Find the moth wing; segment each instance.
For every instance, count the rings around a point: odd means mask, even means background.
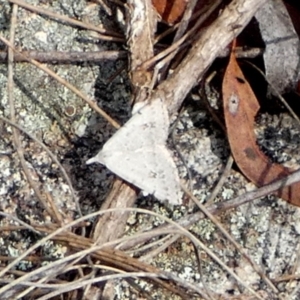
[[[144,148],[149,147],[150,151],[154,145],[165,145],[168,135],[169,121],[167,109],[161,99],[157,99],[140,108],[105,144],[100,152],[93,158],[87,161],[87,164],[98,162],[102,164],[106,164],[103,160],[103,152],[109,152],[122,151],[126,152],[135,151],[140,148]]]
[[[165,147],[157,146],[150,151],[149,149],[140,149],[134,152],[125,153],[121,151],[113,153],[103,152],[101,159],[109,170],[110,170],[118,176],[149,194],[153,194],[156,198],[162,202],[166,201],[174,205],[181,204],[180,187],[177,169],[169,152]]]

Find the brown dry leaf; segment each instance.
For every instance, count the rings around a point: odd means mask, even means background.
[[[188,0],[152,0],[152,3],[155,8],[164,21],[170,24],[172,24],[176,22],[180,19],[184,12]]]
[[[252,181],[255,185],[260,186],[270,183],[287,175],[293,171],[271,161],[260,150],[256,142],[256,137],[254,131],[254,119],[259,109],[259,104],[249,84],[246,80],[236,60],[235,55],[231,52],[230,60],[225,73],[222,87],[225,119],[228,137],[232,153],[238,166],[245,176]],[[282,188],[276,195],[296,206],[300,206],[300,182],[291,186]]]

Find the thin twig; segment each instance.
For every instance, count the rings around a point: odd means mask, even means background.
[[[180,149],[177,144],[175,135],[176,131],[177,130],[175,130],[180,120],[181,116],[184,111],[184,108],[182,107],[179,112],[177,117],[170,130],[170,134],[173,146],[177,152],[177,153],[185,168],[187,172],[189,183],[189,187],[191,191],[193,187],[192,181],[193,179],[191,171]]]
[[[287,176],[272,183],[259,188],[253,191],[248,192],[230,200],[226,200],[221,202],[212,204],[206,208],[210,213],[216,215],[220,214],[226,210],[233,209],[241,205],[248,203],[265,196],[271,194],[275,192],[279,189],[283,187],[288,186],[296,182],[300,182],[300,170],[299,170]],[[167,229],[171,229],[173,227],[169,225],[162,225],[156,228],[149,231],[150,235],[148,236],[135,237],[135,239],[131,241],[123,242],[121,249],[125,250],[147,241],[155,236],[160,232]],[[190,214],[179,219],[176,222],[185,228],[188,228],[205,217],[204,213],[200,211],[193,214]]]
[[[97,112],[104,118],[113,126],[118,129],[121,126],[94,102],[90,99],[83,93],[74,86],[59,76],[54,72],[50,69],[36,61],[28,57],[27,57],[20,52],[14,48],[13,44],[12,44],[7,40],[4,37],[0,36],[0,40],[4,43],[29,62],[36,66],[38,68],[42,70],[55,79],[74,93],[86,102],[91,108]]]
[[[295,183],[300,181],[300,170],[298,170],[293,173],[281,179],[275,181],[269,184],[250,192],[246,193],[231,200],[226,201],[217,203],[208,207],[212,214],[219,210],[220,212],[226,210],[234,208],[252,201],[254,200],[273,193],[283,188],[291,185]]]
[[[9,2],[17,4],[21,7],[34,12],[42,14],[60,21],[64,22],[83,28],[90,30],[95,31],[99,34],[99,38],[108,41],[124,42],[124,40],[120,34],[113,31],[107,30],[103,28],[100,27],[102,26],[97,26],[79,21],[63,15],[60,15],[56,13],[52,12],[48,9],[43,9],[43,8],[31,5],[21,0],[9,0]]]
[[[220,191],[229,175],[231,170],[234,159],[233,158],[231,154],[228,159],[225,167],[219,180],[217,184],[205,202],[205,207],[206,207],[213,203],[216,197]]]
[[[189,192],[183,184],[182,186],[181,186],[184,191],[195,203],[199,208],[216,226],[222,233],[236,248],[250,264],[252,267],[260,276],[271,289],[277,294],[280,292],[277,289],[271,281],[264,273],[261,269],[261,267],[256,264],[249,256],[246,252],[232,237],[229,233],[222,225],[213,214],[211,214],[207,208],[202,204],[200,202],[190,191]]]
[[[34,136],[28,132],[22,127],[18,125],[6,118],[0,115],[0,120],[1,120],[10,125],[16,128],[20,131],[24,133],[31,139],[34,141],[43,148],[46,152],[57,165],[66,181],[70,189],[71,194],[74,201],[76,205],[77,209],[79,215],[82,216],[82,214],[78,200],[75,194],[75,192],[70,178],[62,165],[57,158],[50,150],[47,146],[40,141]]]
[[[60,241],[67,241],[66,237],[62,236],[59,240],[59,234],[78,223],[83,221],[94,217],[101,214],[108,213],[119,210],[123,212],[126,211],[132,211],[149,214],[157,217],[163,219],[163,220],[172,224],[176,227],[176,233],[180,232],[182,234],[186,236],[192,240],[197,246],[204,247],[209,254],[216,258],[222,266],[222,263],[209,249],[198,240],[190,233],[187,230],[183,229],[179,226],[173,221],[165,217],[153,212],[140,209],[130,209],[111,209],[104,211],[99,211],[83,217],[67,224],[63,225],[63,227],[59,228],[52,232],[46,237],[42,239],[23,253],[5,268],[1,272],[0,278],[4,274],[10,269],[17,263],[26,257],[26,256],[48,240],[52,239]],[[13,286],[23,282],[24,280],[29,279],[41,272],[44,274],[47,270],[52,269],[56,265],[58,266],[65,262],[70,261],[76,258],[85,256],[103,248],[104,253],[107,246],[112,243],[106,243],[106,245],[95,246],[92,244],[92,240],[86,238],[82,238],[83,244],[77,239],[72,242],[73,247],[77,244],[77,249],[80,249],[73,254],[58,261],[53,262],[51,265],[42,267],[38,270],[35,270],[17,279],[11,284],[5,286],[0,289],[0,294],[2,297],[4,292],[9,290]],[[227,270],[230,274],[236,278],[235,274],[231,270],[227,268]],[[40,229],[47,232],[49,229],[40,226]],[[146,270],[153,270],[153,267],[148,266]],[[178,281],[184,286],[187,285],[181,280]],[[169,274],[166,272],[161,272],[161,274]],[[70,235],[76,237],[74,234],[68,233]],[[83,241],[88,241],[88,244],[87,244]],[[139,262],[139,271],[141,266]],[[104,260],[104,256],[100,259]],[[133,267],[128,265],[131,269]],[[199,292],[201,290],[195,289]],[[81,248],[84,247],[84,250]],[[116,256],[116,250],[115,253]]]
[[[262,70],[252,63],[248,61],[244,61],[251,66],[261,74],[264,79],[268,84],[270,86],[274,93],[280,100],[290,113],[293,117],[298,123],[300,126],[300,120],[296,113],[293,110],[287,102],[281,95],[273,84],[270,83],[266,76],[262,71]]]
[[[58,235],[64,231],[78,223],[102,214],[107,213],[114,211],[131,211],[148,214],[159,218],[163,220],[172,225],[176,230],[169,231],[177,234],[179,233],[185,236],[191,240],[196,246],[201,248],[210,256],[232,276],[249,291],[260,299],[262,299],[256,292],[240,280],[238,276],[227,266],[207,247],[198,239],[191,233],[175,222],[169,219],[162,215],[149,211],[141,209],[133,208],[124,208],[118,209],[110,209],[103,211],[99,211],[80,218],[67,224],[64,224],[63,227],[59,228],[52,232],[47,236],[39,241],[28,249],[2,270],[0,272],[0,277],[4,275],[6,272],[12,268],[20,261],[37,248],[48,240],[54,239],[55,240],[60,240]],[[78,252],[60,260],[60,262],[66,262],[75,258],[83,255],[87,255],[91,253],[97,249],[104,249],[103,251],[112,245],[115,241],[104,244],[100,246],[92,246],[88,249]],[[15,280],[15,284],[20,283],[24,280],[31,277],[41,271],[45,272],[50,266],[44,266],[39,269],[41,270],[36,270],[19,278]],[[3,295],[3,293],[11,288],[11,285],[7,285],[0,288],[0,295]],[[127,239],[133,238],[129,236],[118,240],[117,242]],[[53,267],[54,264],[59,264],[59,261],[55,261],[50,267]],[[66,237],[60,237],[65,241],[66,241]],[[163,274],[167,274],[170,276],[167,272],[160,272]],[[180,283],[184,286],[187,284],[180,282]],[[161,231],[156,234],[160,235]],[[171,275],[171,279],[175,277]],[[87,241],[88,239],[81,238]],[[40,228],[41,231],[44,228]],[[195,291],[195,288],[191,289]],[[79,242],[78,239],[75,241]],[[197,288],[197,292],[199,291]]]
[[[14,62],[25,62],[29,61],[23,57],[25,56],[43,63],[54,64],[61,64],[65,63],[68,64],[84,62],[97,63],[106,60],[112,60],[123,59],[127,57],[127,51],[105,51],[73,52],[51,51],[43,52],[32,50],[28,51],[22,51],[21,54],[15,53],[14,58]],[[0,51],[0,63],[3,63],[7,62],[7,51]]]
[[[59,219],[57,219],[55,215],[48,205],[44,197],[37,186],[32,178],[27,166],[24,156],[19,136],[19,132],[14,126],[13,130],[13,139],[22,168],[31,188],[33,189],[39,201],[51,217],[59,223]],[[8,94],[10,110],[10,116],[11,120],[15,123],[16,118],[15,114],[14,103],[14,96],[13,91],[14,87],[13,74],[13,64],[14,54],[12,49],[8,49],[8,81],[7,85],[8,89]],[[10,43],[13,44],[14,42],[15,32],[17,21],[17,16],[18,6],[14,3],[11,16],[10,37]]]
[[[97,4],[98,2],[100,6],[104,9],[108,16],[112,17],[113,15],[111,8],[102,0],[96,0]]]
[[[183,36],[186,31],[188,27],[189,21],[191,20],[191,16],[197,2],[197,0],[192,0],[187,3],[184,14],[180,22],[177,30],[173,39],[173,43],[175,43]],[[179,51],[180,47],[178,47],[178,48],[165,58],[158,64],[157,64],[155,68],[161,68],[161,80],[167,77],[167,71],[169,67],[169,65],[171,61]],[[200,15],[203,17],[204,13]],[[186,36],[187,40],[188,36]]]
[[[211,13],[213,11],[220,5],[221,1],[222,0],[218,0],[213,3],[213,4],[197,21],[193,28],[187,32],[187,33],[177,40],[169,47],[166,50],[162,51],[154,57],[143,63],[141,67],[144,69],[148,69],[158,61],[164,58],[170,54],[172,58],[173,52],[177,53],[178,49],[182,44],[188,40],[188,38],[192,36],[195,32],[203,23]],[[168,57],[167,60],[169,60]]]
[[[17,222],[23,226],[27,229],[30,230],[39,235],[41,235],[41,233],[32,226],[26,223],[14,216],[3,212],[1,210],[0,212],[0,216],[10,219],[16,222]],[[5,231],[4,227],[1,226],[1,231]],[[22,229],[24,229],[23,227]]]
[[[172,244],[177,241],[180,236],[181,235],[167,235],[157,240],[152,243],[145,244],[144,246],[132,251],[132,252],[137,253],[137,251],[141,252],[146,250],[150,248],[153,248],[153,250],[144,255],[140,256],[138,260],[145,261],[152,261],[150,260],[164,251]]]

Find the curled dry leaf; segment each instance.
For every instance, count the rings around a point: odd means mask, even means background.
[[[164,21],[170,24],[174,24],[175,22],[179,21],[184,12],[188,0],[152,0],[152,3],[158,13]]]
[[[231,150],[235,160],[238,166],[245,176],[258,186],[262,186],[284,177],[293,171],[279,164],[273,163],[264,154],[259,148],[256,142],[256,138],[254,130],[254,119],[259,109],[259,104],[249,84],[246,80],[236,60],[235,55],[231,52],[230,60],[225,73],[222,87],[226,127]],[[283,187],[278,191],[276,195],[296,206],[300,206],[300,183],[296,183],[288,187]]]

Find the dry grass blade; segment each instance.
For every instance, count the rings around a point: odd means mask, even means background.
[[[104,60],[112,60],[123,59],[127,57],[127,51],[106,51],[84,52],[71,52],[51,51],[43,52],[31,50],[29,51],[23,51],[21,56],[17,54],[19,53],[15,53],[14,58],[14,62],[26,62],[29,60],[24,58],[24,56],[36,60],[40,62],[51,64],[74,63],[86,62],[95,63],[100,62]],[[0,51],[0,62],[7,62],[7,51]]]
[[[252,63],[248,61],[245,62],[250,65],[252,67],[259,72],[266,82],[267,82],[271,89],[278,98],[290,113],[293,117],[298,123],[300,126],[300,120],[296,113],[293,110],[284,98],[278,91],[269,81],[266,76],[262,71],[262,70],[257,67],[257,66]]]
[[[78,211],[78,212],[81,216],[81,210],[78,201],[77,197],[76,197],[74,189],[70,178],[66,171],[55,155],[50,151],[48,147],[31,134],[25,130],[25,129],[9,120],[6,118],[0,115],[0,120],[16,128],[21,132],[25,133],[28,137],[34,141],[45,150],[52,160],[56,163],[62,174],[69,186],[72,197],[76,204]]]
[[[9,2],[19,5],[19,6],[24,8],[47,16],[70,24],[81,27],[86,29],[95,31],[99,33],[99,38],[102,38],[103,40],[112,41],[117,41],[121,42],[125,41],[121,38],[121,35],[113,31],[106,30],[106,29],[95,26],[91,24],[87,24],[71,18],[57,14],[39,7],[28,4],[25,2],[21,0],[9,0]]]
[[[42,194],[32,178],[25,161],[23,150],[21,144],[19,137],[19,133],[17,129],[13,126],[13,138],[14,142],[20,161],[22,167],[28,181],[31,187],[34,191],[39,201],[51,217],[59,223],[61,218],[57,218],[56,214],[54,213],[45,200],[45,198]],[[14,101],[13,88],[14,90],[13,73],[13,53],[12,49],[8,49],[8,95],[9,99],[10,111],[11,120],[15,123],[16,118],[15,114]],[[11,18],[10,41],[13,45],[14,42],[15,31],[17,20],[17,16],[18,6],[14,4],[12,13]]]
[[[105,211],[97,212],[81,218],[66,225],[52,232],[50,229],[41,226],[35,227],[45,233],[51,232],[51,233],[18,257],[15,261],[11,263],[1,271],[0,277],[4,274],[20,261],[24,259],[28,254],[48,240],[52,239],[66,243],[77,252],[76,253],[58,261],[56,261],[48,265],[35,270],[15,280],[12,283],[5,286],[0,289],[0,295],[3,295],[13,287],[33,277],[33,275],[35,279],[38,274],[42,274],[43,277],[47,272],[58,271],[54,268],[60,267],[62,264],[80,257],[90,254],[104,262],[123,268],[123,269],[131,272],[137,270],[143,270],[148,272],[157,271],[158,270],[150,266],[134,260],[118,251],[105,250],[112,243],[107,243],[106,245],[94,246],[91,240],[83,237],[79,238],[75,235],[69,232],[67,233],[63,233],[66,229],[95,216],[101,214],[118,210],[116,209],[112,209]],[[163,219],[180,229],[181,227],[174,222],[164,217],[149,211],[138,209],[125,209],[128,211],[136,211],[140,213],[147,213]],[[175,293],[180,294],[181,292],[171,286],[160,281],[158,281],[159,284]],[[169,277],[171,276],[176,281],[180,282],[181,285],[186,286],[187,283],[176,277],[172,276],[169,273],[161,272]],[[195,237],[184,229],[184,234],[196,241]],[[196,288],[196,291],[201,293],[201,290]]]
[[[209,205],[206,209],[212,214],[220,214],[225,211],[232,209],[244,204],[248,203],[272,193],[282,187],[290,185],[296,182],[300,181],[300,170],[282,179],[280,179],[268,185],[259,188],[253,191],[248,192],[230,200],[226,200],[221,202]],[[150,231],[148,236],[144,233],[145,235],[135,241],[123,243],[121,249],[128,249],[137,245],[138,244],[145,242],[163,230],[167,230],[173,227],[169,225],[163,225]],[[176,222],[185,228],[188,228],[197,222],[205,217],[204,213],[200,210],[199,212],[183,217]]]
[[[155,56],[149,60],[143,63],[143,68],[147,69],[154,65],[158,61],[162,60],[165,62],[160,62],[161,65],[164,65],[166,61],[168,61],[172,59],[175,55],[181,48],[179,48],[183,45],[186,46],[186,45],[191,43],[192,42],[187,39],[189,38],[193,35],[217,7],[220,5],[221,1],[219,0],[215,2],[214,1],[213,5],[203,11],[201,11],[201,14],[195,25],[185,34],[181,37],[180,35],[175,41],[175,38],[173,44],[163,51],[162,51]],[[183,44],[186,43],[185,45]]]
[[[164,251],[180,237],[179,233],[174,235],[169,234],[162,238],[152,243],[145,244],[144,246],[140,247],[132,252],[136,253],[140,251],[145,251],[145,250],[153,248],[153,250],[143,255],[139,258],[142,261],[151,261],[151,259],[157,255],[158,255]],[[139,234],[137,237],[139,238]]]
[[[156,213],[150,212],[146,212],[151,215],[155,215],[160,218],[171,224],[176,228],[178,229],[194,243],[196,247],[200,247],[202,249],[210,256],[221,266],[240,283],[243,284],[243,281],[240,280],[232,270],[225,265],[215,254],[198,239],[196,238],[190,233],[185,229],[176,223],[163,216],[155,214]],[[107,243],[106,242],[103,246],[107,247],[111,247],[112,246],[116,243],[123,242],[131,239],[136,237],[124,237],[126,238],[118,239],[117,240]],[[155,232],[159,235],[163,234],[163,231],[159,230]],[[246,286],[245,286],[250,292],[256,294],[252,289]],[[140,212],[145,211],[140,209],[135,209],[135,211]],[[124,209],[125,212],[129,209]],[[171,233],[175,233],[177,232],[173,232]],[[146,235],[148,234],[150,233],[146,233]],[[111,210],[106,210],[109,211]],[[167,232],[170,233],[172,232]]]
[[[50,288],[54,290],[54,291],[36,299],[37,300],[43,300],[52,299],[56,296],[76,289],[79,289],[88,285],[97,283],[101,282],[105,282],[109,280],[120,279],[125,278],[123,279],[130,278],[147,278],[151,279],[159,278],[167,280],[173,279],[160,274],[153,273],[135,272],[130,273],[108,275],[95,278],[76,282],[77,281],[66,284],[42,284],[36,283],[36,287],[46,288]],[[191,284],[186,284],[189,289],[195,290],[195,287]],[[28,282],[24,282],[23,285],[34,285],[34,283]],[[205,295],[201,295],[205,298],[203,299],[209,299]],[[186,297],[189,295],[184,295],[182,296]]]
[[[5,44],[16,52],[26,60],[30,63],[34,65],[38,68],[42,70],[62,84],[73,92],[82,99],[93,109],[109,122],[110,124],[116,128],[119,128],[120,126],[116,121],[112,119],[109,115],[100,108],[99,108],[97,104],[90,99],[75,87],[65,80],[59,76],[54,72],[50,69],[34,60],[28,57],[24,56],[21,52],[17,51],[11,43],[1,36],[0,35],[0,40]]]
[[[18,228],[14,228],[14,230],[20,229],[25,229],[25,228],[31,231],[32,231],[37,234],[40,235],[40,232],[36,230],[35,229],[34,227],[26,223],[14,216],[0,211],[0,216],[11,219],[12,220],[18,223],[23,226],[23,228],[19,228],[21,227],[19,225]],[[5,230],[5,228],[1,227],[1,230]]]
[[[249,263],[253,268],[261,277],[270,288],[277,294],[278,294],[278,290],[277,289],[271,281],[264,273],[258,265],[250,258],[246,252],[232,237],[225,229],[222,225],[209,211],[205,206],[201,204],[197,198],[195,197],[182,185],[182,187],[184,191],[196,204],[203,213],[213,222],[222,233],[236,248],[243,256]]]
[[[220,191],[230,173],[233,163],[233,158],[230,154],[230,156],[228,159],[225,167],[218,182],[212,191],[208,198],[205,202],[205,205],[206,207],[213,203],[216,197]]]
[[[64,231],[80,222],[82,222],[99,214],[108,213],[117,209],[111,209],[106,211],[97,212],[81,218],[66,225],[61,228],[55,230],[48,235],[22,254],[5,268],[0,273],[0,277],[3,275],[20,261],[22,260],[35,249],[44,243],[48,240],[53,239],[62,242],[68,243],[76,252],[76,253],[58,261],[54,262],[50,265],[40,268],[17,279],[12,283],[5,286],[0,289],[0,296],[2,296],[14,286],[21,283],[38,274],[44,274],[48,270],[79,257],[85,256],[85,255],[98,253],[100,259],[105,262],[114,265],[118,265],[131,272],[135,270],[143,270],[149,272],[154,269],[148,265],[144,265],[139,261],[135,267],[130,265],[129,260],[133,263],[134,259],[127,257],[125,261],[121,264],[122,258],[125,255],[115,250],[112,254],[110,250],[104,250],[113,243],[108,243],[105,245],[97,246],[93,246],[93,243],[89,239],[81,237],[80,239],[75,235],[71,233],[63,233]],[[188,237],[197,247],[201,247],[205,251],[232,276],[239,281],[239,278],[227,267],[223,264],[221,260],[208,249],[205,245],[186,230],[179,225],[165,217],[152,212],[141,209],[126,209],[126,211],[135,211],[141,213],[146,213],[161,218],[179,230],[184,235]],[[168,273],[160,272],[162,274],[167,274],[168,277],[177,278],[175,281],[179,281],[181,285],[186,286],[187,283],[180,280],[176,277],[172,276]],[[49,229],[40,226],[35,228],[38,229],[42,232],[49,232]],[[193,290],[199,292],[201,291],[194,286]],[[168,288],[170,287],[159,281],[159,283]],[[249,289],[250,292],[255,293],[252,289]]]

